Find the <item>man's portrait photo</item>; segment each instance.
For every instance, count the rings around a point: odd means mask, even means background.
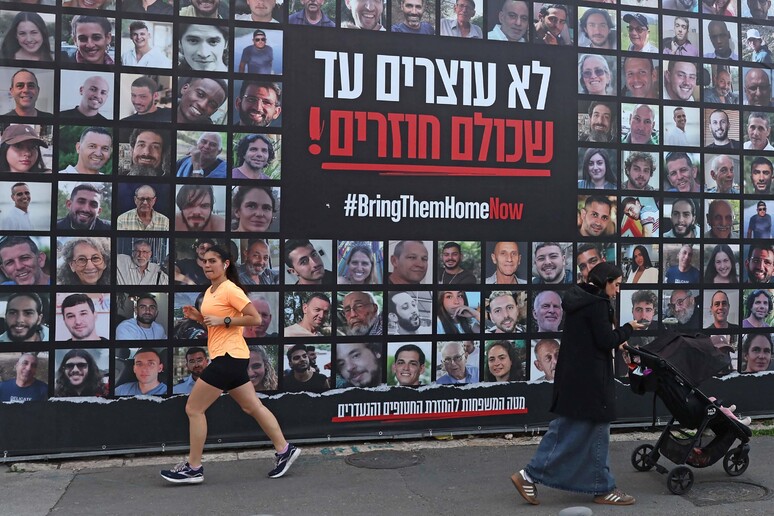
[[[523,290],[512,291],[508,290],[493,290],[484,296],[487,319],[485,333],[522,333],[526,331],[527,308],[527,292]]]
[[[237,262],[237,266],[240,281],[243,286],[258,285],[278,285],[281,266],[281,258],[279,250],[279,240],[273,239],[247,238],[249,239],[231,240],[239,247],[239,258]]]
[[[8,88],[9,94],[0,96],[0,115],[8,117],[41,117],[48,118],[53,117],[55,93],[54,84],[54,70],[31,68],[5,67],[0,67],[0,88]]]
[[[332,298],[330,292],[286,292],[284,300],[284,337],[291,337],[331,336],[331,322]]]
[[[441,0],[440,5],[440,35],[453,37],[483,39],[483,34],[482,27],[484,22],[483,13],[483,0],[478,0],[478,4],[475,0]]]
[[[278,336],[280,319],[279,314],[279,294],[276,292],[262,292],[256,293],[254,292],[247,295],[261,317],[261,324],[254,326],[244,327],[243,336],[247,339],[255,338],[259,339],[276,337]]]
[[[59,134],[58,155],[60,169],[58,174],[69,174],[108,175],[113,173],[113,129],[99,126],[81,126],[59,125]]]
[[[234,91],[236,96],[233,103],[233,124],[239,126],[254,127],[268,127],[277,128],[282,126],[282,84],[278,82],[273,82],[249,80],[236,80],[234,84]]]
[[[476,284],[480,283],[481,259],[481,244],[477,241],[438,241],[438,260],[440,269],[437,283],[444,285]]]
[[[168,69],[172,68],[173,46],[173,30],[172,23],[152,20],[123,19],[121,25],[121,65],[145,68],[161,68]]]
[[[697,107],[671,106],[664,106],[664,144],[672,146],[692,147],[696,147],[700,146],[702,128],[700,122],[701,110]]]
[[[343,0],[340,4],[340,19],[342,28],[367,30],[386,31],[384,24],[386,20],[385,3],[383,0]]]
[[[282,31],[276,30],[236,27],[234,44],[235,50],[232,68],[234,72],[269,75],[281,75],[283,71],[283,46]],[[320,5],[325,3],[324,0],[307,0],[305,3],[307,7],[318,7],[317,12],[321,14]],[[334,22],[329,21],[333,27]]]
[[[222,185],[214,185],[187,184],[175,186],[177,191],[175,198],[176,209],[174,230],[178,231],[197,232],[208,232],[212,231],[221,232],[225,231],[226,223],[226,187]]]
[[[669,16],[665,15],[663,18],[662,36],[661,45],[663,54],[681,57],[699,57],[700,25],[698,19],[685,16]]]
[[[383,335],[382,319],[384,302],[382,292],[362,291],[338,291],[337,296],[337,334],[349,336]]]
[[[580,236],[587,237],[596,237],[612,235],[616,232],[617,210],[616,200],[614,196],[592,195],[580,195],[578,198],[578,212],[577,225]]]
[[[46,400],[49,394],[48,383],[48,359],[49,353],[45,351],[41,352],[24,351],[18,352],[0,353],[0,371],[3,371],[3,379],[0,383],[0,402],[21,402]]]
[[[612,103],[606,103],[595,101],[578,100],[578,140],[584,142],[598,142],[607,143],[619,141],[617,138],[619,126],[617,122],[617,106]]]
[[[697,64],[689,61],[679,60],[672,59],[664,62],[663,91],[663,99],[675,101],[692,102],[699,100],[699,88],[697,84],[699,68]]]
[[[597,49],[601,49],[616,50],[618,41],[616,18],[616,12],[613,10],[594,8],[578,7],[578,14],[579,18],[578,23],[579,34],[578,39],[578,47]]]
[[[659,111],[658,106],[645,104],[631,104],[623,103],[621,107],[621,142],[627,144],[652,145],[658,145],[660,141],[659,124]]]
[[[224,150],[227,145],[227,134],[223,132],[177,131],[177,138],[176,145],[177,151],[175,168],[177,177],[201,178],[205,177],[223,179],[227,174],[226,154]]]
[[[0,277],[2,285],[50,285],[52,270],[51,242],[50,237],[33,236],[35,237],[9,235],[0,239]]]
[[[708,193],[729,194],[739,194],[741,189],[740,182],[740,164],[738,155],[728,154],[704,154],[704,171],[705,169],[704,179],[705,183],[704,187],[704,191]]]
[[[432,342],[389,342],[387,346],[387,362],[386,366],[387,376],[387,385],[394,386],[415,387],[431,383],[432,361]]]
[[[228,80],[218,77],[180,77],[178,81],[177,109],[175,115],[175,122],[205,125],[225,125],[227,121],[228,103]]]
[[[49,309],[50,305],[49,294],[43,293],[17,291],[10,294],[4,294],[0,296],[0,306],[5,306],[4,311],[1,311],[0,328],[2,332],[0,336],[0,343],[45,342],[50,341],[49,316]]]
[[[74,397],[87,396],[106,397],[109,393],[109,352],[108,348],[86,349],[76,348],[72,349],[57,349],[55,353],[54,374],[54,397]]]
[[[317,285],[324,284],[331,285],[335,283],[335,276],[333,272],[333,263],[332,242],[328,240],[286,239],[284,247],[284,263],[286,267],[284,281],[286,285],[296,284],[301,285]]]
[[[168,394],[167,348],[156,348],[148,346],[140,348],[120,348],[116,350],[115,365],[116,374],[115,381],[115,396],[134,396],[138,395],[155,396],[162,396]]]
[[[393,21],[390,31],[396,33],[404,33],[422,35],[435,35],[435,10],[436,5],[435,0],[397,0],[397,2],[391,2],[392,8],[391,18]]]
[[[771,69],[759,68],[743,67],[743,102],[745,105],[767,107],[772,105],[772,84],[774,73]]]
[[[106,232],[112,228],[112,183],[95,183],[60,181],[58,185],[59,199],[56,218],[56,229],[62,230],[79,231],[83,234],[89,231]]]
[[[485,277],[485,284],[526,284],[528,272],[527,257],[530,253],[526,242],[513,242],[501,241],[499,242],[487,242],[484,255],[489,257],[489,260],[485,260],[486,265],[484,271]]]
[[[322,27],[336,27],[336,2],[329,0],[295,0],[289,7],[290,13],[288,20],[288,24]]]
[[[388,283],[393,285],[408,284],[431,284],[433,277],[433,241],[409,240],[389,240]]]
[[[704,102],[723,104],[739,104],[739,84],[740,70],[738,66],[720,65],[712,63],[704,63],[704,77],[711,76],[710,84],[704,84],[703,93],[703,98]]]
[[[232,164],[231,177],[235,179],[250,180],[276,180],[281,179],[282,143],[282,135],[268,134],[242,133],[234,133],[232,148]]]
[[[174,94],[171,76],[162,75],[120,74],[120,87],[122,92],[130,92],[120,97],[119,116],[122,120],[152,124],[160,122],[172,122],[172,116],[173,112],[172,105]]]
[[[169,242],[167,238],[149,238],[141,236],[138,237],[122,237],[116,239],[116,285],[169,285],[168,266]]]
[[[432,293],[425,291],[394,291],[388,293],[387,314],[388,335],[428,335],[432,333],[433,312],[432,307]]]
[[[384,361],[384,343],[371,342],[367,343],[336,343],[336,388],[358,387],[362,388],[377,387],[385,382],[383,367]]]
[[[110,312],[111,298],[108,292],[96,293],[56,293],[55,324],[55,341],[107,341],[110,334]]]
[[[60,108],[59,117],[76,119],[80,122],[98,125],[105,121],[114,119],[114,76],[113,72],[67,70],[62,69],[60,73],[60,84],[68,86],[60,88]]]
[[[0,185],[0,231],[49,231],[51,222],[51,191],[50,184],[31,182],[3,181]]]
[[[772,178],[774,174],[774,164],[772,158],[761,156],[746,156],[743,158],[744,166],[743,174],[744,180],[744,192],[750,194],[767,195],[772,193]]]
[[[170,220],[173,216],[174,211],[171,196],[171,185],[162,183],[153,185],[138,183],[120,183],[115,185],[116,189],[116,195],[115,210],[118,214],[115,227],[118,231],[170,231]]]
[[[169,175],[171,166],[171,158],[170,151],[172,139],[169,130],[152,128],[121,128],[119,132],[120,136],[118,156],[118,165],[119,175],[138,176],[152,176],[157,177]]]

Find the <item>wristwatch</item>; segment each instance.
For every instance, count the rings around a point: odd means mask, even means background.
[[[224,322],[225,327],[228,329],[231,323],[231,318],[229,317],[225,317]]]

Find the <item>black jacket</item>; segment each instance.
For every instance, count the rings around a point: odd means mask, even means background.
[[[627,324],[617,329],[612,328],[613,309],[608,297],[594,285],[580,284],[572,287],[565,295],[562,303],[565,315],[564,330],[556,370],[551,411],[559,415],[571,418],[599,422],[613,421],[616,417],[612,350],[629,338],[633,330],[632,326]]]

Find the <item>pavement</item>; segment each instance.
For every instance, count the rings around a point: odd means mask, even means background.
[[[654,471],[636,472],[631,464],[631,452],[642,443],[655,443],[658,433],[643,432],[612,435],[610,463],[619,487],[637,498],[635,506],[615,507],[593,504],[591,497],[539,487],[540,506],[528,505],[513,487],[509,476],[526,464],[535,451],[539,437],[492,437],[456,436],[448,440],[383,441],[301,446],[304,452],[284,477],[270,480],[266,475],[273,465],[273,450],[259,449],[205,453],[205,482],[197,485],[172,485],[160,478],[159,470],[173,465],[184,457],[174,454],[10,464],[0,468],[0,516],[79,515],[276,515],[446,515],[611,515],[774,515],[774,503],[771,498],[774,480],[774,437],[754,437],[751,442],[750,467],[739,477],[730,477],[724,472],[721,461],[708,468],[694,470],[695,482],[688,494],[678,497],[667,490],[666,477]],[[663,458],[658,462],[670,468],[674,465]],[[402,462],[408,465],[391,470]],[[349,462],[370,467],[354,467]]]

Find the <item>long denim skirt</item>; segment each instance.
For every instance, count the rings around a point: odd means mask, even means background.
[[[608,461],[610,424],[562,417],[558,417],[552,421],[526,471],[534,482],[558,489],[595,495],[608,493],[616,487],[615,481],[610,471]]]

